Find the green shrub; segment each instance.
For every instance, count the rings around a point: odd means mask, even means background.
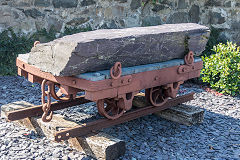
[[[16,70],[17,70],[15,62],[16,60],[17,55],[20,54],[28,53],[31,49],[33,45],[34,41],[41,40],[41,42],[47,42],[56,39],[56,32],[52,29],[48,32],[44,29],[39,31],[35,33],[30,36],[26,34],[18,33],[16,33],[10,28],[0,33],[0,75],[16,75]]]
[[[18,54],[24,53],[28,52],[33,44],[32,40],[31,40],[24,35],[19,34],[15,34],[11,28],[0,33],[0,75],[11,75],[14,73],[16,73],[15,61]]]
[[[215,54],[213,54],[208,57],[201,57],[203,58],[204,66],[201,73],[203,82],[208,82],[212,88],[217,90],[217,91],[221,93],[235,95],[239,95],[240,89],[240,47],[239,47],[231,42],[227,42],[227,44],[223,44],[221,43],[216,46],[214,46],[212,50]]]

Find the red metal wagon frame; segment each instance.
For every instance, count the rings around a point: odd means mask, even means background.
[[[108,122],[110,126],[114,124],[122,123],[122,121],[127,121],[143,115],[149,114],[159,110],[165,109],[172,106],[192,99],[192,94],[183,100],[178,97],[179,100],[175,101],[180,85],[185,81],[200,76],[200,71],[203,66],[203,61],[194,62],[194,55],[191,50],[185,57],[184,60],[185,64],[160,69],[122,76],[121,75],[122,72],[121,63],[117,62],[115,64],[110,70],[111,78],[98,81],[92,81],[75,77],[73,76],[65,77],[55,76],[50,73],[43,72],[39,69],[17,58],[16,62],[18,69],[18,75],[23,76],[33,83],[37,82],[42,85],[42,105],[33,107],[32,109],[26,109],[30,112],[26,115],[26,110],[9,113],[7,118],[10,120],[15,120],[27,117],[35,116],[43,113],[42,119],[45,123],[52,119],[52,111],[92,101],[97,103],[98,112],[107,119],[101,121],[106,121],[105,126],[103,125],[99,128],[104,128]],[[145,96],[152,106],[151,111],[143,110],[131,118],[126,118],[132,113],[124,113],[132,108],[132,100],[137,93],[145,88]],[[55,138],[57,141],[78,135],[80,131],[85,133],[82,128],[77,128],[78,132],[74,129],[75,132],[66,131],[57,134]],[[92,127],[98,128],[95,123],[91,124],[89,129],[85,128],[86,133],[94,129]],[[85,92],[85,97],[77,97],[77,93],[83,91]],[[57,102],[51,103],[51,97],[59,101]],[[56,93],[56,87],[60,89]]]

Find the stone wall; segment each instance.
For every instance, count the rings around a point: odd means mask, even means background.
[[[119,28],[139,26],[159,25],[160,24],[171,23],[192,22],[202,24],[209,26],[211,25],[216,28],[222,29],[221,38],[232,40],[236,42],[240,42],[240,0],[164,0],[160,0],[160,3],[154,4],[150,1],[148,2],[140,0],[0,0],[0,31],[12,26],[16,32],[17,31],[27,33],[32,33],[45,28],[48,30],[53,27],[59,32],[63,32],[64,28],[70,26],[83,28],[90,25],[93,29],[108,28]]]

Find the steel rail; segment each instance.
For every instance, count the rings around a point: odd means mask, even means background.
[[[41,116],[43,114],[42,105],[36,105],[38,106],[34,106],[18,110],[14,111],[11,111],[6,114],[7,116],[7,120],[9,121],[13,121],[18,120],[29,117]],[[51,111],[54,111],[66,108],[73,106],[82,104],[87,103],[92,101],[90,101],[85,99],[84,96],[80,96],[75,99],[67,101],[59,101],[51,103]]]
[[[128,112],[124,113],[120,118],[113,120],[105,119],[101,119],[91,122],[80,125],[72,128],[57,132],[55,135],[55,141],[59,142],[63,140],[67,140],[67,139],[86,135],[90,133],[95,132],[104,128],[106,128],[119,124],[136,119],[137,118],[151,114],[177,105],[194,99],[193,97],[194,93],[190,93],[182,96],[177,97],[173,99],[169,99],[164,105],[160,107],[148,106]]]

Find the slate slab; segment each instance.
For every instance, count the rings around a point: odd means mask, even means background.
[[[204,51],[210,32],[208,27],[192,23],[183,23],[181,24],[169,24],[147,27],[138,27],[122,29],[104,29],[93,31],[80,33],[63,37],[47,43],[39,44],[32,48],[31,52],[29,54],[28,63],[33,65],[45,72],[49,72],[56,76],[68,76],[77,75],[83,73],[109,69],[118,61],[121,62],[123,67],[128,67],[140,65],[156,63],[184,57],[188,50],[194,51],[195,55],[198,56]]]

